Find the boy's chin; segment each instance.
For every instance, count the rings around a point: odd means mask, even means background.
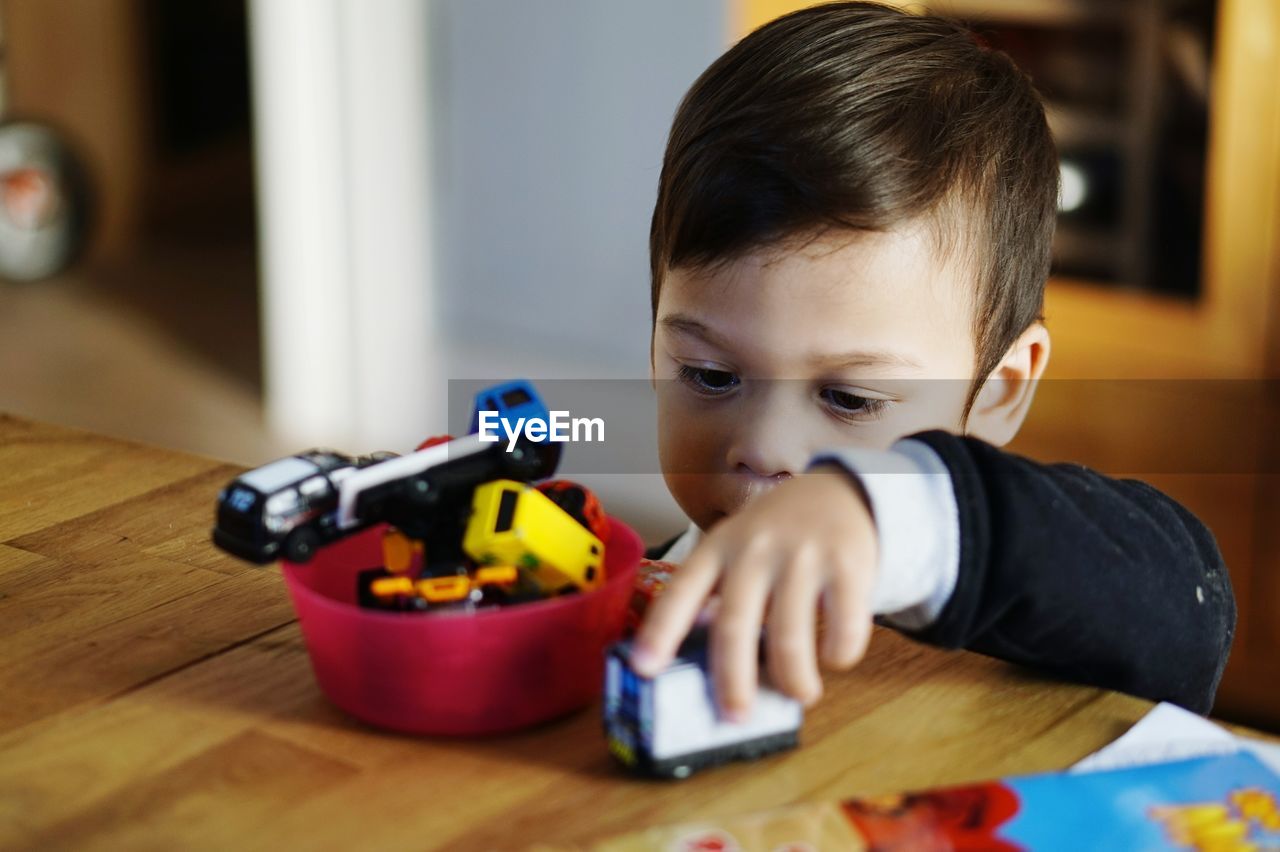
[[[712,510],[698,517],[695,522],[701,531],[705,533],[721,520],[727,516],[727,513],[719,510]]]

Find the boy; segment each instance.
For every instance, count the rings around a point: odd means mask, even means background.
[[[731,719],[745,716],[755,690],[759,632],[764,626],[768,675],[775,686],[808,704],[822,693],[818,665],[847,670],[865,654],[873,617],[924,641],[988,653],[1070,678],[1208,712],[1230,647],[1236,615],[1228,576],[1211,533],[1181,506],[1141,482],[1112,480],[1076,465],[1041,465],[999,451],[1020,428],[1049,355],[1049,335],[1041,320],[1058,192],[1058,159],[1038,94],[1012,62],[946,20],[855,1],[813,7],[779,19],[745,38],[698,78],[677,111],[668,143],[651,230],[653,329],[651,363],[660,411],[659,448],[665,479],[692,527],[658,558],[682,564],[637,633],[635,665],[646,675],[662,669],[700,613],[711,618],[711,663],[720,710]]]

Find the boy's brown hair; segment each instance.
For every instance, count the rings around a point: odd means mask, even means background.
[[[880,231],[918,218],[929,223],[938,250],[968,265],[977,279],[973,329],[978,369],[968,403],[1017,337],[1041,317],[1058,199],[1058,158],[1038,93],[1006,54],[981,46],[964,26],[942,17],[912,14],[876,3],[839,1],[803,9],[758,28],[723,55],[696,80],[678,108],[667,144],[651,228],[650,247],[654,320],[663,276],[667,268],[711,266],[828,227]]]

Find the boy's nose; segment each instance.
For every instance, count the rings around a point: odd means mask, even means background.
[[[770,484],[776,484],[804,468],[808,460],[798,445],[795,435],[775,434],[769,429],[759,428],[737,435],[730,445],[726,460],[729,470],[763,480],[771,480]]]
[[[792,478],[793,474],[789,471],[782,470],[771,472],[764,472],[755,468],[745,462],[741,462],[735,467],[734,472],[740,474],[764,481],[767,480],[767,485],[775,485],[782,481]],[[770,467],[765,464],[760,467]]]

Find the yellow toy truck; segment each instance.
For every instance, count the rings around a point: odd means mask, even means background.
[[[473,496],[472,511],[463,536],[463,551],[480,566],[507,565],[519,568],[530,576],[548,593],[594,590],[603,582],[603,546],[602,541],[534,486],[512,480],[494,480],[479,486]]]

